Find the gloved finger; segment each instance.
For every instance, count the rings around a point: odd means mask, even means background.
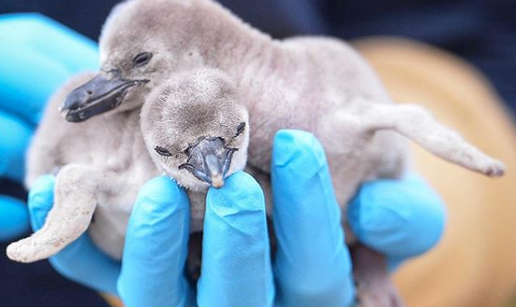
[[[331,178],[323,149],[314,136],[306,132],[289,130],[282,130],[276,134],[274,142],[271,173],[274,205],[273,220],[278,244],[274,271],[277,282],[277,301],[280,306],[349,306],[355,298],[350,255],[345,243],[344,234],[341,224],[341,212],[335,197]]]
[[[204,224],[203,253],[201,276],[198,285],[197,301],[199,306],[272,306],[274,297],[273,277],[270,260],[270,250],[266,219],[264,196],[259,184],[249,175],[239,171],[228,178],[223,188],[219,189],[210,188],[206,202],[206,212]]]
[[[43,109],[50,95],[66,80],[73,75],[81,71],[98,69],[98,53],[96,43],[85,37],[48,18],[38,14],[9,14],[0,17],[0,58],[4,59],[0,63],[0,109],[6,110],[23,118],[33,124],[38,123]]]
[[[425,252],[434,246],[439,241],[444,229],[446,218],[446,212],[443,202],[427,183],[418,176],[411,175],[401,180],[383,180],[373,181],[363,184],[356,196],[351,202],[348,211],[348,220],[354,234],[360,242],[388,256],[391,261],[396,262]]]
[[[116,294],[116,282],[119,275],[120,268],[120,264],[101,252],[93,243],[86,233],[49,260],[53,267],[62,275],[70,279],[99,291]],[[55,176],[47,175],[38,178],[31,189],[29,196],[29,208],[32,227],[34,231],[38,230],[44,225],[45,219],[52,207],[54,198],[54,194]]]
[[[0,111],[0,176],[9,178],[16,181],[22,181],[25,170],[24,163],[25,157],[25,153],[29,144],[33,131],[31,127],[22,120],[13,115],[8,114]]]
[[[27,207],[23,202],[17,199],[8,196],[0,195],[0,242],[9,241],[22,235],[27,232],[30,228],[29,221],[29,216],[28,212]]]
[[[189,234],[190,211],[187,193],[168,177],[159,177],[151,180],[142,187],[129,221],[126,237],[121,273],[118,283],[119,294],[126,307],[169,306],[191,306],[194,301],[192,291],[186,279],[185,272],[185,267]]]

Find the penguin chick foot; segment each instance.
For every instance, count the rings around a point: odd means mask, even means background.
[[[405,306],[390,279],[385,256],[360,244],[358,244],[351,249],[351,254],[353,258],[354,270],[354,277],[357,284],[357,294],[358,306],[365,307],[403,307]]]

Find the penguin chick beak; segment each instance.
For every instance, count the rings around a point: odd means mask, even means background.
[[[107,73],[107,76],[100,74],[85,84],[75,89],[66,97],[64,102],[58,110],[68,122],[82,122],[92,117],[106,112],[120,106],[126,93],[135,86],[147,83],[150,80],[126,80],[121,77],[121,73],[117,69]]]
[[[204,138],[197,144],[188,149],[188,158],[187,162],[179,166],[179,169],[185,169],[187,170],[200,180],[203,181],[216,188],[220,188],[224,185],[224,181],[227,175],[232,159],[234,152],[238,149],[230,148],[226,148],[223,139],[219,138]]]

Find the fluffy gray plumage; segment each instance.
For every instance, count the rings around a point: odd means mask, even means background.
[[[78,124],[69,124],[57,117],[56,107],[70,87],[65,87],[53,100],[33,143],[28,165],[28,187],[40,175],[50,172],[55,166],[62,166],[56,186],[56,202],[44,228],[30,238],[10,246],[8,256],[19,261],[32,261],[50,256],[60,250],[87,229],[90,218],[95,210],[95,221],[88,230],[97,244],[112,256],[120,257],[126,222],[139,187],[161,169],[189,189],[195,213],[192,224],[194,228],[202,228],[203,204],[202,195],[208,186],[184,169],[178,169],[188,158],[181,153],[200,137],[208,135],[229,139],[241,121],[246,122],[245,133],[231,145],[238,147],[228,174],[244,167],[245,163],[267,191],[273,137],[279,129],[300,129],[312,132],[322,143],[327,155],[338,201],[344,211],[348,201],[362,182],[378,178],[398,178],[406,171],[408,158],[405,137],[411,139],[439,157],[490,176],[501,176],[504,170],[503,164],[489,157],[464,141],[457,133],[438,123],[423,109],[414,105],[394,105],[372,69],[357,53],[344,42],[327,38],[302,37],[278,41],[250,27],[215,2],[203,0],[131,0],[116,7],[106,23],[100,39],[101,63],[101,77],[111,81],[113,72],[127,80],[138,80],[135,86],[123,92],[123,101],[105,114]],[[394,292],[386,286],[374,293],[366,290],[358,293],[366,306],[400,306]],[[171,154],[167,160],[156,154],[156,147],[164,147]],[[75,210],[82,210],[82,219],[62,219],[76,215]],[[153,55],[142,60],[137,58],[142,54]],[[83,77],[74,81],[75,86],[84,81]],[[142,130],[138,125],[142,109]]]

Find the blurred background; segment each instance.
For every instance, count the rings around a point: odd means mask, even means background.
[[[489,154],[506,161],[509,175],[500,180],[492,181],[445,163],[415,148],[415,168],[426,177],[445,199],[449,212],[449,225],[443,241],[435,250],[402,267],[396,275],[396,281],[409,306],[454,306],[516,306],[516,300],[510,301],[516,290],[516,179],[516,142],[513,118],[516,110],[516,1],[510,0],[361,0],[220,0],[220,2],[248,22],[277,38],[299,35],[325,35],[351,40],[375,68],[396,101],[419,103],[432,110],[438,119],[460,131],[467,139]],[[31,306],[37,301],[42,306],[107,306],[97,294],[62,278],[52,270],[46,261],[28,267],[10,262],[0,252],[0,306]],[[119,0],[68,1],[62,0],[18,0],[0,2],[0,14],[23,12],[38,12],[58,21],[95,41],[110,10]],[[0,183],[0,194],[9,194],[23,199],[27,196],[19,185],[3,179]],[[25,305],[20,296],[27,297]]]

